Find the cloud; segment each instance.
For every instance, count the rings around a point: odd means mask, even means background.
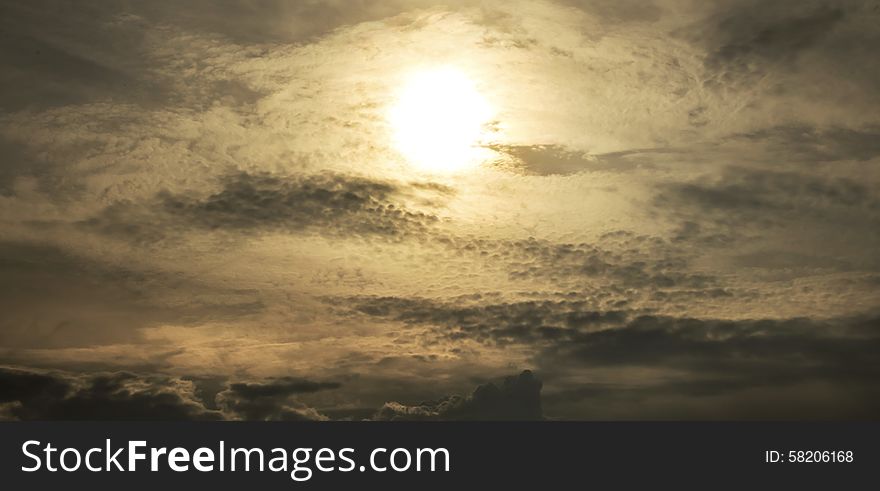
[[[602,312],[591,309],[587,301],[527,301],[504,303],[483,303],[464,300],[442,301],[420,298],[376,297],[355,297],[337,301],[341,305],[349,306],[357,312],[373,317],[398,321],[411,325],[433,326],[437,335],[450,339],[471,339],[486,343],[508,344],[513,343],[536,343],[564,336],[567,330],[597,328],[607,325],[619,324],[627,318],[626,311],[614,311]]]
[[[804,277],[821,271],[856,272],[875,272],[880,265],[876,256],[868,253],[880,243],[880,199],[875,187],[877,179],[869,169],[860,169],[861,177],[857,179],[852,174],[837,172],[838,167],[862,164],[840,162],[830,166],[815,164],[808,169],[801,164],[766,167],[762,164],[728,165],[693,178],[685,178],[659,183],[650,199],[650,213],[659,219],[679,224],[670,241],[682,250],[706,257],[713,256],[731,268],[745,265],[784,272],[777,266],[786,264],[798,268],[799,276]],[[836,152],[833,145],[823,147],[829,152]]]
[[[328,419],[324,415],[294,399],[296,395],[341,388],[341,384],[330,382],[318,382],[287,377],[261,382],[242,382],[230,383],[227,389],[217,394],[216,400],[219,407],[232,417],[247,420],[307,420],[318,421]]]
[[[33,155],[27,151],[27,146],[19,142],[10,140],[0,135],[0,155],[3,155],[3,164],[0,168],[0,196],[10,196],[14,195],[16,180],[22,177],[31,177],[37,179],[42,185],[49,179],[53,165],[37,155]]]
[[[541,356],[551,357],[564,355],[578,359],[581,363],[596,366],[623,365],[660,366],[693,370],[703,373],[752,375],[764,369],[779,368],[803,375],[832,377],[842,374],[870,378],[879,368],[880,356],[876,351],[880,338],[871,328],[880,320],[876,317],[841,318],[824,321],[804,318],[747,320],[721,320],[680,318],[661,316],[640,316],[616,328],[591,331],[573,330]],[[841,365],[844,360],[850,361],[846,366]]]
[[[528,369],[517,376],[506,377],[500,387],[491,382],[477,387],[469,397],[449,396],[436,401],[426,402],[411,406],[395,402],[388,402],[374,415],[373,419],[397,421],[410,420],[475,420],[482,421],[505,420],[523,421],[543,419],[540,394],[543,383]]]
[[[245,382],[231,383],[229,386],[229,393],[242,397],[248,398],[273,397],[286,397],[294,394],[303,393],[310,393],[322,390],[339,388],[341,385],[337,383],[323,382],[317,382],[306,380],[287,377],[283,377],[270,382],[258,383],[249,383]]]
[[[798,414],[826,417],[857,418],[880,406],[880,394],[872,383],[880,374],[880,318],[870,313],[829,318],[807,317],[741,319],[719,319],[669,315],[648,315],[634,311],[601,311],[584,301],[493,303],[488,299],[462,299],[442,301],[413,298],[363,298],[347,300],[357,312],[374,318],[397,321],[413,327],[425,327],[452,346],[465,346],[470,340],[514,351],[525,349],[531,352],[530,363],[551,379],[554,397],[553,409],[558,411],[563,392],[586,404],[605,417],[618,417],[607,411],[625,399],[643,401],[646,414],[660,414],[662,405],[674,399],[684,405],[666,408],[666,416],[687,415],[696,406],[705,411],[699,414],[756,417],[784,414],[785,408]],[[384,410],[392,416],[434,417],[460,405],[460,400],[451,398],[413,406],[388,405]],[[719,399],[757,391],[777,391],[772,407],[751,411],[744,408],[721,409]],[[823,401],[823,390],[807,387],[811,383],[847,394],[833,411]]]
[[[790,251],[763,249],[758,251],[734,255],[732,259],[736,266],[790,271],[800,268],[818,268],[836,271],[846,271],[854,268],[848,261],[830,256],[798,254]]]
[[[591,412],[598,418],[618,410],[617,418],[638,413],[638,417],[734,419],[747,418],[775,418],[862,419],[880,410],[880,394],[874,382],[880,374],[880,340],[876,329],[880,322],[877,315],[866,315],[822,320],[803,318],[744,320],[725,320],[640,316],[617,328],[591,332],[572,332],[537,355],[534,362],[541,370],[556,376],[575,373],[592,383],[562,384],[552,397],[554,407],[567,406],[578,400],[583,413]],[[641,411],[632,412],[624,406],[641,406]]]
[[[0,344],[7,348],[39,348],[88,347],[141,341],[139,329],[167,322],[191,325],[217,318],[238,318],[261,312],[265,307],[251,293],[233,288],[228,290],[199,282],[189,276],[131,264],[120,264],[109,258],[89,257],[52,244],[24,242],[0,242],[0,306],[5,314],[0,321]]]
[[[439,219],[434,215],[408,210],[393,202],[392,197],[401,193],[401,189],[392,183],[350,176],[332,175],[300,176],[285,178],[269,174],[240,173],[224,179],[222,190],[204,199],[194,200],[178,195],[163,197],[166,210],[173,214],[183,216],[196,225],[212,229],[226,229],[277,228],[295,232],[315,228],[334,235],[374,235],[393,237],[422,233]]]
[[[12,419],[31,420],[212,420],[221,419],[222,415],[216,411],[209,410],[195,397],[193,384],[178,378],[153,376],[145,377],[125,372],[80,376],[0,367],[0,414]]]
[[[560,175],[564,176],[586,172],[627,172],[640,168],[654,167],[646,156],[652,153],[664,153],[664,149],[654,149],[632,150],[600,154],[590,154],[570,149],[562,145],[506,145],[496,144],[488,147],[508,158],[499,161],[499,167],[528,175],[549,176]]]
[[[687,208],[700,213],[713,213],[720,219],[731,222],[759,221],[770,223],[781,220],[788,216],[811,216],[817,218],[828,217],[835,209],[850,212],[861,212],[863,217],[875,217],[880,208],[880,198],[868,184],[846,177],[820,177],[801,172],[792,172],[754,169],[739,167],[727,167],[720,177],[666,185],[656,196],[656,205],[665,209]]]
[[[655,22],[661,18],[663,11],[660,7],[650,0],[556,0],[561,4],[575,7],[598,16],[604,22],[610,23]]]
[[[719,22],[717,35],[721,43],[708,57],[707,64],[716,69],[745,69],[749,62],[758,59],[773,61],[786,61],[815,44],[831,30],[844,16],[844,10],[836,8],[821,8],[805,15],[799,14],[780,19],[766,18],[759,18],[760,11],[754,10],[727,17]]]
[[[440,2],[429,0],[364,0],[353,3],[345,0],[321,0],[293,3],[282,0],[261,0],[257,1],[235,0],[224,2],[222,9],[218,9],[213,0],[197,0],[184,6],[168,0],[133,6],[133,12],[151,21],[177,25],[188,30],[218,34],[238,43],[301,43],[313,41],[339,28],[364,22],[380,20],[410,9],[429,6]]]
[[[329,418],[314,408],[298,400],[298,396],[342,388],[341,384],[286,377],[236,382],[222,382],[218,389],[204,390],[205,379],[119,372],[72,373],[27,368],[0,367],[0,420],[248,420],[325,421]],[[444,419],[449,420],[543,420],[540,394],[543,383],[527,370],[516,376],[506,377],[500,384],[490,383],[480,385],[467,397],[451,396],[413,406],[392,402],[387,403],[371,417],[378,420]],[[214,401],[205,401],[203,397],[214,395]],[[208,385],[218,382],[212,379]]]
[[[501,265],[510,280],[519,281],[547,280],[558,286],[567,288],[600,287],[615,290],[642,288],[651,291],[674,288],[682,288],[695,290],[718,288],[718,279],[711,275],[690,270],[690,252],[675,242],[656,236],[637,234],[623,230],[608,231],[592,242],[559,242],[543,239],[500,240],[449,236],[436,240],[456,251],[472,251],[495,265]]]
[[[572,149],[562,145],[508,145],[496,144],[488,147],[501,155],[496,168],[526,175],[547,176],[564,176],[588,172],[634,173],[666,169],[685,160],[708,158],[723,158],[729,162],[746,159],[760,164],[785,162],[795,164],[846,161],[868,161],[880,156],[880,128],[870,125],[856,128],[837,125],[821,126],[802,124],[788,124],[771,126],[725,136],[703,143],[680,147],[666,147],[635,149],[599,154],[593,154]],[[692,113],[695,121],[700,120],[703,111],[697,110]],[[743,145],[749,146],[750,152],[744,153]],[[718,155],[719,150],[726,153]]]
[[[712,8],[707,17],[682,30],[685,36],[703,45],[707,52],[704,61],[712,86],[723,87],[751,82],[773,71],[788,71],[800,54],[816,46],[846,18],[848,8],[853,4],[830,5],[816,2],[798,3],[801,8],[795,10],[789,2],[761,6],[749,1],[725,2]]]
[[[65,106],[71,104],[81,104],[111,99],[136,100],[157,103],[167,95],[161,86],[145,79],[142,70],[135,70],[132,61],[144,58],[143,50],[138,48],[136,34],[107,22],[110,17],[102,5],[74,8],[48,1],[43,7],[33,4],[24,5],[5,2],[2,7],[0,46],[0,90],[0,106],[8,111]],[[75,29],[84,22],[90,23],[90,29]],[[128,53],[127,61],[121,54]],[[106,22],[95,22],[97,18]]]
[[[314,409],[296,400],[296,395],[339,388],[341,384],[284,377],[259,381],[224,383],[218,388],[212,388],[218,381],[197,378],[185,378],[160,375],[144,375],[127,372],[69,373],[20,368],[0,367],[0,417],[7,419],[34,420],[217,420],[222,419],[243,420],[326,420],[327,418]],[[213,394],[214,400],[202,399]]]
[[[595,367],[622,365],[679,368],[705,374],[723,372],[753,374],[757,370],[775,368],[824,373],[830,377],[845,373],[869,377],[880,367],[880,351],[876,351],[880,338],[873,329],[880,320],[875,316],[865,315],[824,320],[804,318],[743,320],[723,320],[653,315],[639,315],[635,312],[594,310],[586,301],[529,302],[471,305],[414,298],[415,299],[387,298],[348,299],[357,311],[369,316],[399,321],[412,325],[435,326],[438,332],[452,340],[468,339],[529,345],[541,352],[539,358],[548,364],[566,360]]]
[[[880,127],[870,127],[857,129],[835,126],[824,128],[805,125],[787,125],[760,129],[740,135],[734,136],[732,140],[744,140],[751,144],[766,144],[775,160],[803,162],[830,162],[844,160],[866,161],[880,156]]]
[[[133,101],[145,107],[155,107],[170,101],[180,102],[183,91],[188,97],[201,92],[202,102],[248,90],[244,86],[226,83],[212,89],[203,79],[189,87],[161,74],[163,61],[156,51],[157,38],[186,37],[192,44],[194,35],[204,39],[221,39],[227,47],[276,45],[280,43],[294,44],[314,41],[340,27],[393,15],[413,7],[423,6],[432,2],[408,1],[382,2],[373,0],[356,3],[334,0],[324,0],[292,3],[280,0],[236,0],[224,1],[220,9],[214,1],[200,0],[186,4],[162,0],[144,3],[97,1],[86,7],[46,0],[37,0],[26,5],[4,2],[0,19],[0,106],[9,111],[90,103],[102,101]],[[183,51],[174,56],[188,56]]]
[[[179,238],[194,227],[198,229],[250,234],[256,231],[322,235],[330,237],[370,237],[396,241],[411,237],[418,238],[426,233],[441,220],[437,215],[409,208],[406,201],[425,201],[424,196],[433,198],[445,196],[450,192],[445,186],[431,183],[415,183],[411,185],[338,174],[280,176],[275,174],[239,172],[222,178],[220,190],[204,197],[196,197],[189,193],[160,193],[150,206],[127,203],[112,205],[97,215],[78,224],[83,228],[145,244]]]
[[[703,134],[748,132],[756,128],[784,125],[816,124],[854,127],[875,122],[866,109],[876,105],[876,89],[880,80],[880,66],[866,47],[877,43],[876,25],[879,11],[871,3],[854,0],[829,1],[821,0],[758,2],[751,0],[727,0],[703,4],[669,1],[671,15],[663,19],[671,27],[672,37],[689,41],[702,60],[702,68],[696,75],[698,82],[694,89],[704,96],[691,108],[694,127],[708,130]],[[685,10],[692,14],[680,17]]]

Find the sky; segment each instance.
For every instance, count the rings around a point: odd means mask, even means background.
[[[512,0],[317,0],[71,1],[0,2],[0,419],[533,419],[566,420],[747,419],[873,419],[880,410],[880,204],[880,1]]]

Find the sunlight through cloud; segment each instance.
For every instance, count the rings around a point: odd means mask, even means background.
[[[493,112],[489,104],[478,91],[473,81],[462,72],[450,66],[411,74],[389,111],[388,118],[392,128],[395,147],[411,164],[424,171],[433,172],[459,172],[479,164],[490,152],[482,146],[487,138],[488,128]]]

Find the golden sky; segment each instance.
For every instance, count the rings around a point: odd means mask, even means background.
[[[528,369],[537,374],[544,417],[564,419],[753,418],[856,418],[878,413],[880,282],[880,71],[878,2],[629,0],[492,1],[311,1],[73,2],[42,0],[0,6],[0,309],[0,417],[31,418],[113,417],[131,400],[174,400],[138,417],[307,418],[496,417],[469,392],[494,380],[506,404],[517,405],[519,390],[537,397],[531,376],[500,380]],[[83,416],[69,408],[84,399],[98,409]]]

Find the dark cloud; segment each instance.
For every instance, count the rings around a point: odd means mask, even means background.
[[[671,231],[670,243],[677,245],[690,244],[699,247],[704,250],[711,248],[715,248],[732,245],[743,238],[731,232],[722,232],[706,226],[707,224],[685,219],[678,224],[678,226]]]
[[[370,316],[426,327],[448,341],[470,340],[502,346],[513,344],[534,349],[533,364],[554,381],[554,395],[565,391],[571,397],[596,397],[596,406],[627,398],[644,402],[646,414],[660,407],[655,405],[678,397],[694,404],[717,404],[706,398],[731,396],[761,390],[791,391],[790,398],[777,400],[775,409],[755,410],[713,408],[708,414],[757,417],[781,414],[783,407],[797,414],[825,417],[858,418],[880,407],[880,394],[873,382],[880,374],[880,318],[874,315],[822,319],[802,318],[740,320],[705,319],[655,315],[639,315],[633,312],[596,311],[583,302],[530,302],[465,306],[451,301],[441,302],[419,299],[374,298],[351,301],[357,311]],[[390,404],[383,409],[388,417],[435,417],[461,405],[461,399],[451,398],[410,406]],[[569,373],[626,373],[633,371],[673,375],[599,385],[569,384],[563,380]],[[832,411],[824,406],[819,392],[802,388],[806,384],[821,384],[845,392],[847,399]],[[666,413],[664,417],[688,417],[683,407]]]
[[[3,368],[0,372],[0,402],[7,403],[15,401],[32,400],[46,397],[53,399],[65,398],[71,389],[70,384],[65,380],[58,377],[29,371]]]
[[[561,286],[602,285],[609,288],[618,289],[644,288],[653,290],[675,288],[699,289],[717,287],[717,279],[709,275],[689,271],[689,257],[676,244],[660,237],[636,234],[620,230],[603,234],[596,242],[566,243],[532,238],[521,240],[499,240],[447,237],[436,240],[458,251],[471,251],[496,264],[503,264],[511,280],[523,281],[537,279],[547,280]]]
[[[867,217],[875,216],[880,209],[880,200],[872,185],[846,177],[820,177],[803,173],[752,169],[739,167],[728,167],[720,177],[668,185],[655,197],[658,208],[673,210],[682,207],[689,207],[702,213],[721,213],[725,221],[743,221],[771,223],[788,215],[797,215],[821,218],[836,210],[858,211]]]
[[[491,382],[477,387],[469,397],[449,396],[439,400],[410,405],[393,402],[386,403],[374,416],[374,420],[475,420],[482,421],[505,420],[523,421],[544,419],[541,404],[541,394],[542,382],[530,371],[526,370],[517,376],[506,377],[500,386]]]
[[[340,388],[342,384],[284,377],[244,382],[219,382],[221,390],[201,390],[206,379],[137,374],[128,372],[71,373],[19,368],[1,367],[0,372],[0,419],[31,420],[248,420],[326,421],[328,417],[298,400],[298,396]],[[412,406],[390,401],[373,414],[363,413],[364,417],[381,420],[441,419],[448,420],[543,420],[540,395],[542,384],[529,370],[517,376],[506,377],[500,384],[489,383],[478,386],[469,397],[452,396]],[[209,401],[200,396],[216,393],[213,401]]]
[[[411,209],[405,204],[408,199],[426,202],[447,195],[450,191],[444,186],[421,183],[411,185],[336,174],[282,176],[266,173],[241,173],[224,177],[219,191],[202,198],[184,194],[161,193],[152,208],[123,202],[109,207],[96,217],[80,223],[83,228],[145,244],[176,239],[175,235],[184,234],[194,226],[202,229],[241,233],[259,231],[281,231],[293,233],[311,233],[336,237],[377,237],[393,241],[423,235],[441,220],[437,215]]]
[[[234,418],[249,420],[325,420],[328,418],[293,398],[299,394],[307,394],[325,390],[330,390],[340,388],[342,384],[330,382],[318,382],[307,380],[284,377],[260,382],[242,382],[230,383],[227,388],[216,396],[217,405]]]
[[[594,243],[563,243],[534,239],[510,241],[443,236],[435,240],[457,252],[471,254],[484,260],[489,268],[499,268],[512,281],[530,284],[537,280],[546,281],[556,286],[557,290],[545,290],[535,296],[536,300],[506,302],[494,297],[478,295],[444,299],[394,296],[362,296],[326,299],[341,311],[414,324],[440,327],[435,333],[448,338],[463,337],[489,343],[537,342],[559,336],[562,329],[620,323],[630,315],[629,307],[634,300],[658,302],[667,307],[694,301],[712,300],[748,294],[728,287],[722,278],[690,270],[690,257],[677,244],[682,241],[725,242],[723,237],[709,235],[689,227],[671,240],[619,231],[605,234]],[[640,303],[642,310],[654,309],[658,305]]]
[[[144,377],[124,372],[86,376],[73,376],[54,373],[44,373],[17,369],[1,368],[0,373],[0,414],[6,418],[26,420],[195,420],[222,419],[220,412],[208,410],[194,395],[192,385],[179,379],[164,377]]]
[[[159,73],[155,68],[160,65],[149,48],[158,27],[172,36],[179,32],[217,38],[244,45],[263,45],[281,42],[297,44],[314,40],[342,26],[370,20],[377,20],[430,2],[409,1],[393,2],[367,1],[354,4],[329,0],[306,2],[290,2],[279,0],[199,0],[185,4],[164,0],[149,2],[120,2],[113,0],[98,0],[87,5],[64,0],[38,0],[25,3],[8,1],[0,3],[0,108],[12,111],[105,101],[123,101],[148,107],[180,105],[184,100],[204,107],[225,96],[247,104],[259,96],[250,88],[230,80],[222,80],[215,84],[205,82],[182,84]]]
[[[704,66],[706,70],[703,86],[728,95],[748,91],[770,89],[765,95],[802,95],[849,108],[852,115],[861,112],[865,104],[872,106],[876,104],[874,95],[880,80],[880,67],[869,47],[878,44],[878,35],[875,26],[880,12],[875,3],[856,0],[817,0],[762,2],[751,0],[726,0],[705,5],[708,14],[677,32],[705,51]],[[764,97],[752,99],[747,97],[741,101],[753,110],[766,102]]]
[[[842,175],[830,175],[810,170],[765,170],[749,167],[726,167],[717,175],[659,185],[650,210],[652,215],[681,223],[673,240],[682,247],[692,247],[704,251],[737,244],[741,247],[731,252],[729,263],[734,266],[744,265],[783,272],[782,267],[788,268],[789,278],[798,269],[802,274],[822,270],[849,272],[859,270],[876,271],[880,264],[876,255],[866,253],[880,245],[880,199],[873,178],[867,174],[860,179]]]
[[[16,368],[0,368],[0,418],[27,420],[216,420],[221,419],[270,420],[326,420],[325,416],[295,399],[297,395],[339,388],[341,384],[284,377],[259,381],[228,383],[213,379],[172,377],[161,375],[143,375],[125,372],[75,374]]]
[[[804,268],[826,269],[837,271],[845,271],[854,269],[852,265],[844,259],[826,256],[801,254],[789,251],[763,249],[758,251],[739,254],[733,257],[733,263],[740,267],[748,267],[779,270],[794,270]]]
[[[794,56],[817,42],[845,16],[843,10],[835,8],[823,8],[805,15],[798,13],[783,19],[762,19],[762,12],[756,9],[744,15],[731,16],[722,20],[718,25],[719,35],[725,41],[710,56],[707,61],[710,65],[745,64],[750,56],[772,60],[784,60]]]
[[[161,101],[165,94],[158,85],[143,79],[133,65],[133,60],[145,60],[144,52],[139,47],[139,33],[113,27],[104,2],[86,5],[70,2],[47,2],[41,7],[36,3],[0,2],[0,79],[0,106],[8,111],[61,106],[113,99]],[[84,22],[89,22],[90,29],[80,29]],[[103,23],[96,23],[94,19],[103,19]]]
[[[662,149],[642,149],[600,154],[590,154],[572,150],[562,145],[491,145],[490,148],[508,157],[509,161],[503,160],[498,163],[500,167],[531,175],[547,176],[552,175],[569,175],[584,172],[624,172],[639,168],[650,168],[654,166],[646,156],[655,153],[663,153],[667,151]]]
[[[251,399],[263,397],[285,397],[296,394],[303,393],[310,393],[322,390],[339,388],[341,385],[337,383],[325,382],[316,382],[308,380],[298,379],[287,377],[282,377],[269,382],[257,383],[238,382],[229,384],[229,392],[238,396]]]
[[[240,173],[224,179],[222,190],[204,199],[191,199],[178,195],[165,195],[164,202],[166,210],[173,214],[183,216],[196,225],[212,229],[248,229],[259,228],[280,229],[296,232],[315,228],[334,235],[377,235],[391,238],[422,233],[439,219],[434,215],[407,210],[391,199],[403,191],[395,184],[356,177],[327,174],[284,178],[269,174]]]
[[[560,3],[580,9],[600,17],[603,22],[615,23],[638,22],[653,22],[659,20],[664,11],[652,1],[648,0],[555,0]]]
[[[803,52],[818,44],[847,15],[843,7],[808,4],[804,8],[793,9],[791,3],[757,5],[749,2],[740,2],[726,8],[722,5],[720,12],[701,22],[690,35],[706,45],[708,53],[705,59],[705,66],[713,76],[712,82],[722,85],[750,81],[781,65],[789,65]]]
[[[411,325],[434,326],[438,335],[450,339],[472,339],[487,343],[531,343],[551,340],[566,336],[565,331],[583,329],[596,329],[606,325],[619,324],[627,318],[627,313],[623,311],[600,312],[592,309],[587,301],[530,301],[489,304],[464,300],[441,301],[419,298],[377,297],[354,297],[335,302],[367,316],[398,321]]]
[[[196,0],[183,6],[170,0],[161,0],[131,6],[131,11],[152,21],[174,25],[190,30],[223,36],[237,43],[268,43],[272,42],[301,43],[312,41],[338,28],[363,22],[374,21],[395,15],[412,8],[425,7],[439,2],[428,0],[364,0],[356,2],[333,0],[323,0],[304,2],[290,2],[282,0]]]
[[[789,161],[808,162],[830,162],[842,160],[867,161],[880,155],[880,128],[874,127],[859,129],[838,127],[820,128],[803,125],[789,125],[762,129],[740,135],[735,138],[767,145],[773,154],[774,159]]]
[[[3,160],[0,170],[0,196],[14,196],[16,180],[22,177],[32,177],[45,187],[51,180],[53,175],[51,171],[54,166],[49,162],[30,151],[26,145],[20,142],[10,140],[0,135],[0,154]]]
[[[846,390],[852,400],[872,408],[880,408],[880,391],[873,389],[873,382],[880,374],[880,319],[875,314],[825,319],[805,318],[726,320],[638,314],[624,311],[597,311],[584,302],[532,302],[464,305],[464,301],[434,301],[423,299],[370,298],[349,300],[358,312],[374,317],[427,327],[448,341],[471,340],[503,346],[510,344],[534,349],[532,361],[540,371],[561,379],[573,372],[626,373],[630,370],[676,374],[672,376],[591,388],[651,399],[725,396],[742,391],[798,388],[804,383],[825,384]],[[400,409],[401,414],[419,415],[440,413],[460,402],[454,398]],[[854,418],[867,411],[852,401],[833,414]],[[793,410],[797,397],[779,403]],[[554,379],[565,390],[578,390]],[[815,414],[807,410],[801,414]]]
[[[0,103],[5,110],[12,111],[26,108],[47,107],[86,103],[110,98],[114,95],[127,98],[150,98],[158,102],[160,96],[158,88],[151,84],[139,81],[123,72],[46,42],[29,36],[16,36],[5,31],[5,35],[0,38],[0,63],[5,69],[0,77],[0,85],[5,93],[16,92],[17,98],[0,97]]]
[[[0,344],[8,348],[82,347],[139,340],[138,329],[163,322],[190,324],[212,319],[246,316],[263,310],[264,306],[251,292],[235,290],[222,291],[179,274],[157,270],[147,270],[84,256],[53,245],[22,242],[0,242],[0,306],[5,314],[0,321]],[[169,301],[167,297],[186,290],[187,301]],[[227,295],[224,302],[216,297],[221,292]]]
[[[691,370],[703,374],[756,374],[762,371],[789,370],[799,376],[847,376],[869,378],[875,376],[880,368],[880,337],[874,330],[880,319],[872,316],[826,320],[816,320],[804,318],[729,321],[655,316],[639,316],[617,328],[590,331],[580,330],[566,331],[569,335],[542,354],[549,360],[564,356],[576,359],[582,364],[593,366],[652,366]]]
[[[640,244],[643,250],[621,250],[593,244],[574,244],[542,243],[538,241],[521,242],[517,244],[520,248],[518,252],[525,260],[512,266],[511,277],[579,278],[604,279],[624,288],[649,288],[653,289],[676,288],[702,288],[715,286],[715,278],[702,274],[688,272],[688,259],[676,253],[664,240],[658,238],[633,236],[626,238],[627,242]]]
[[[553,396],[553,405],[579,400],[593,407],[598,414],[618,404],[639,404],[641,418],[653,414],[676,418],[694,417],[694,407],[702,407],[701,417],[720,418],[821,418],[860,419],[876,413],[880,406],[880,394],[874,381],[880,374],[880,318],[874,315],[862,316],[821,320],[802,318],[751,320],[720,320],[646,316],[637,317],[619,328],[590,332],[575,332],[542,351],[534,361],[544,371],[554,374],[566,373],[579,366],[583,370],[639,370],[643,373],[669,373],[665,377],[565,387]]]

